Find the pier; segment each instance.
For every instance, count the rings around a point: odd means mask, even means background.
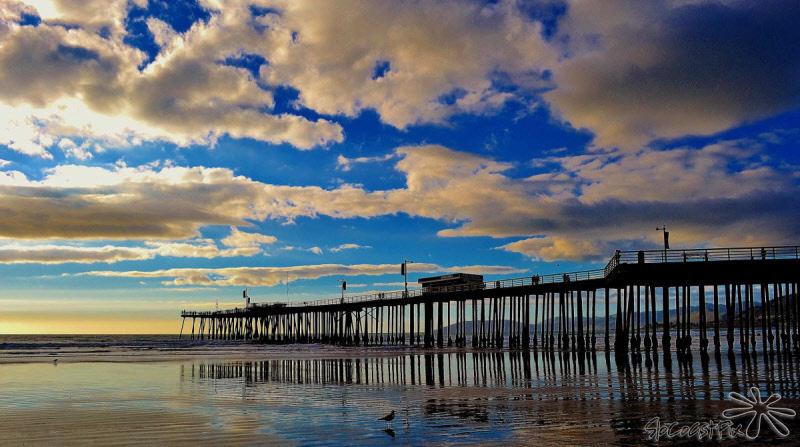
[[[737,345],[743,351],[756,350],[757,345],[769,350],[800,350],[800,308],[797,297],[800,274],[800,246],[775,246],[671,250],[616,251],[603,269],[524,277],[451,286],[433,287],[302,302],[252,303],[242,308],[213,311],[183,311],[181,335],[188,318],[192,323],[186,334],[195,339],[216,339],[274,343],[325,343],[350,346],[399,345],[429,348],[459,347],[558,350],[582,352],[601,348],[621,352],[675,348],[679,354]]]

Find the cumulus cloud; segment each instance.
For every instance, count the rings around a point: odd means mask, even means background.
[[[600,2],[575,1],[569,3],[569,14],[559,23],[560,37],[554,41],[567,42],[565,61],[553,66],[555,88],[544,95],[560,116],[576,127],[587,128],[595,132],[598,146],[635,149],[654,139],[678,137],[689,134],[713,134],[747,121],[763,118],[796,107],[800,104],[800,47],[794,43],[800,40],[800,5],[793,1],[756,2],[740,1],[640,1],[617,0]]]
[[[283,267],[233,267],[212,269],[194,268],[185,268],[144,271],[91,271],[77,274],[83,276],[140,278],[168,278],[163,284],[181,286],[272,286],[282,284],[287,280],[314,279],[333,276],[369,276],[393,274],[399,274],[399,265],[395,264],[318,264]],[[445,267],[434,264],[422,263],[409,264],[409,270],[416,272],[479,272],[491,274],[506,274],[523,273],[527,270],[504,266],[484,266],[478,265]]]
[[[130,4],[141,6],[147,5],[147,0],[135,0],[130,3],[126,0],[23,0],[28,5],[45,23],[85,28],[93,32],[105,31],[109,33],[120,34],[124,31],[124,20]]]
[[[37,3],[34,9],[17,4],[17,8],[6,7],[0,17],[0,109],[6,118],[0,143],[23,153],[49,158],[48,148],[63,138],[85,138],[105,146],[128,147],[149,140],[162,140],[184,146],[192,143],[212,144],[224,134],[237,138],[250,138],[275,144],[288,143],[300,149],[308,149],[343,139],[341,126],[324,119],[312,121],[295,114],[268,112],[274,105],[272,93],[260,87],[248,70],[219,62],[241,54],[241,47],[222,44],[228,29],[221,23],[228,19],[214,14],[208,23],[199,22],[184,35],[172,34],[165,23],[150,22],[164,48],[160,56],[143,71],[138,69],[146,60],[146,54],[124,43],[122,32],[101,32],[97,30],[119,30],[127,11],[126,3],[57,1]],[[45,20],[38,26],[23,26],[18,23],[22,10],[39,14]]]
[[[375,109],[384,122],[400,128],[423,122],[442,122],[455,113],[483,113],[495,110],[515,95],[498,87],[495,78],[502,74],[521,84],[541,86],[541,73],[557,56],[541,36],[541,24],[528,18],[514,2],[500,2],[490,5],[478,2],[396,2],[388,0],[369,2],[349,1],[333,4],[314,2],[277,1],[270,3],[280,11],[264,19],[269,25],[266,35],[281,49],[264,56],[271,62],[261,67],[261,75],[271,83],[291,85],[299,91],[299,103],[322,113],[354,116],[364,109]]]
[[[0,126],[0,143],[28,155],[49,157],[49,148],[65,138],[90,141],[104,147],[127,147],[158,139],[180,145],[211,144],[224,135],[308,149],[345,139],[342,128],[329,117],[355,116],[367,109],[376,111],[382,121],[399,128],[422,123],[446,124],[454,114],[491,114],[509,101],[535,102],[542,96],[559,118],[595,133],[597,146],[635,149],[655,139],[712,133],[796,107],[800,101],[798,30],[800,8],[795,2],[695,1],[657,1],[569,2],[565,15],[554,20],[557,32],[548,38],[541,12],[517,2],[406,2],[382,1],[323,4],[315,2],[272,0],[202,2],[209,15],[181,34],[153,16],[146,19],[147,27],[160,50],[154,59],[126,43],[124,25],[130,2],[54,0],[4,3],[0,8],[0,110],[6,119]],[[273,92],[280,87],[295,90],[298,96],[284,113],[276,113]],[[387,160],[369,155],[352,159],[340,158],[339,168],[348,171],[354,164]],[[311,120],[291,112],[292,107],[311,109],[327,117]],[[22,12],[42,17],[39,27],[20,25]],[[242,68],[242,59],[264,62]]]

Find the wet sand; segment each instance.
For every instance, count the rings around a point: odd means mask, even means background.
[[[491,351],[410,352],[405,348],[344,349],[327,346],[247,346],[195,346],[185,350],[133,354],[116,352],[57,354],[62,360],[54,364],[46,353],[15,355],[16,362],[0,364],[0,445],[386,445],[640,445],[648,440],[642,427],[653,417],[685,424],[717,418],[731,405],[726,393],[757,386],[765,393],[781,393],[783,406],[800,409],[797,359],[784,356],[695,358],[690,362],[665,364],[663,357],[632,357],[631,362],[619,364],[602,353],[587,356]],[[792,433],[784,440],[767,431],[748,445],[775,444],[795,445],[800,441],[798,420],[786,422]],[[394,409],[398,417],[389,425],[376,419]],[[695,445],[692,439],[679,439],[680,444]],[[731,439],[721,445],[734,445],[744,441]]]

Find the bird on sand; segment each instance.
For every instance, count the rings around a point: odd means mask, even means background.
[[[379,419],[387,422],[387,424],[392,421],[395,417],[395,412],[393,409],[390,413]]]

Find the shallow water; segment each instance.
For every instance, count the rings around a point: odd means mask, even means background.
[[[693,356],[689,362],[678,362],[674,355],[636,356],[619,359],[601,352],[587,355],[497,351],[457,351],[430,353],[400,349],[347,349],[322,346],[241,346],[197,343],[183,347],[165,342],[160,356],[131,356],[129,351],[151,350],[152,346],[127,340],[124,349],[113,344],[98,347],[98,340],[66,342],[62,339],[43,348],[6,345],[0,357],[14,357],[19,350],[41,354],[22,358],[38,360],[55,351],[62,362],[0,363],[0,445],[173,444],[366,445],[387,444],[410,445],[601,445],[605,444],[634,445],[648,441],[643,426],[655,416],[666,422],[690,423],[712,419],[721,420],[721,411],[735,405],[728,398],[729,391],[745,392],[756,385],[764,397],[775,392],[782,396],[779,406],[800,409],[800,381],[797,356],[769,355]],[[781,440],[764,425],[757,440],[749,444],[770,443],[798,444],[800,428],[797,420],[788,420],[789,437]],[[89,361],[92,349],[108,351],[112,360],[125,351],[125,361]],[[376,419],[395,409],[397,418],[389,424]],[[186,351],[196,351],[190,356],[174,355]],[[742,440],[722,442],[731,445]]]

